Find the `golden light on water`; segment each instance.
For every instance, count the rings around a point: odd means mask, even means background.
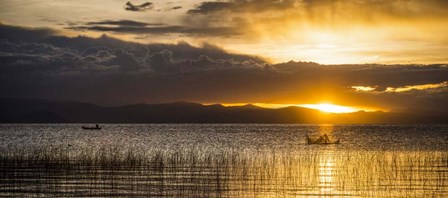
[[[325,193],[333,193],[335,185],[334,176],[335,166],[333,158],[333,152],[329,152],[324,154],[323,154],[318,166],[319,172],[318,176],[319,178],[319,188],[320,192]]]
[[[327,145],[330,147],[325,148],[325,150],[320,154],[318,166],[318,184],[319,190],[318,194],[321,196],[328,196],[333,195],[338,192],[336,192],[336,182],[335,180],[337,168],[336,160],[334,158],[335,153],[335,149],[334,145]],[[327,134],[331,139],[336,139],[334,136],[334,125],[330,124],[320,124],[318,130],[318,134],[321,135]]]

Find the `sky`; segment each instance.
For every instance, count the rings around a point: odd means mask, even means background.
[[[149,1],[135,0],[129,2],[136,9],[126,6],[127,1],[119,0],[57,0],[15,0],[13,1],[1,1],[0,16],[2,23],[30,27],[47,27],[59,30],[68,35],[82,34],[96,36],[104,33],[121,39],[147,43],[172,43],[183,41],[198,45],[204,42],[209,42],[234,52],[263,56],[276,63],[292,60],[299,61],[310,61],[326,64],[371,63],[445,63],[448,59],[448,36],[448,3],[444,0],[276,0],[242,0],[200,1],[196,0],[174,1],[159,0]],[[149,5],[139,8],[137,6],[145,3]]]
[[[326,103],[380,110],[403,109],[446,110],[448,98],[448,9],[448,1],[438,0],[237,0],[204,1],[194,0],[177,1],[155,0],[151,1],[93,0],[18,0],[10,1],[0,0],[0,89],[3,97],[30,98],[41,98],[84,101],[104,105],[119,105],[143,102],[148,103],[183,101],[235,104],[248,103],[271,104],[298,104],[302,105]]]

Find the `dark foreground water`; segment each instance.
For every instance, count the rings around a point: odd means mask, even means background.
[[[269,125],[243,124],[152,124],[148,125],[132,124],[106,124],[101,131],[82,130],[79,124],[1,124],[0,129],[0,197],[121,197],[125,196],[144,197],[303,197],[448,197],[448,125],[404,126],[380,125]],[[326,133],[331,139],[340,139],[341,145],[306,145],[306,135],[317,137]]]

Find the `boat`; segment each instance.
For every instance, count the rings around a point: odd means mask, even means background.
[[[334,141],[332,141],[328,138],[327,134],[325,134],[319,137],[319,138],[314,140],[307,135],[306,137],[307,139],[307,144],[340,144],[340,140]]]
[[[97,124],[93,127],[87,126],[82,126],[82,129],[87,130],[100,130],[103,128],[101,127]]]

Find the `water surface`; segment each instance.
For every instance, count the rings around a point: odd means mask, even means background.
[[[448,125],[292,125],[248,124],[106,124],[101,131],[82,130],[80,124],[2,124],[0,128],[0,149],[1,153],[0,174],[0,196],[62,196],[67,197],[92,196],[109,197],[113,196],[202,197],[218,196],[227,197],[320,197],[324,196],[347,197],[448,197]],[[305,135],[317,137],[324,134],[341,141],[340,145],[306,145]]]

